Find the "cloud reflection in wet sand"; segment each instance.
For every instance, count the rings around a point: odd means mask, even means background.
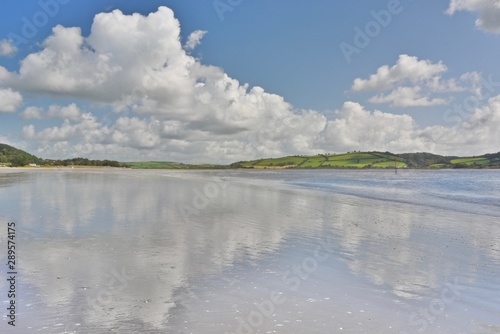
[[[1,193],[1,220],[17,220],[22,227],[21,246],[23,288],[26,314],[44,314],[39,318],[23,324],[35,327],[47,326],[46,333],[63,333],[62,327],[78,325],[78,332],[99,334],[102,330],[154,333],[191,331],[209,333],[236,332],[239,324],[255,308],[255,303],[268,297],[272,289],[283,291],[288,301],[276,307],[274,319],[266,319],[259,330],[299,331],[310,329],[322,332],[343,322],[344,328],[354,330],[416,330],[408,322],[408,316],[416,309],[429,303],[446,283],[458,276],[468,288],[459,301],[446,309],[447,316],[463,325],[461,307],[471,307],[482,291],[496,288],[493,271],[499,268],[499,226],[493,217],[364,199],[286,187],[256,174],[248,178],[238,173],[226,173],[224,192],[210,200],[206,207],[186,223],[178,209],[179,205],[193,202],[193,189],[222,176],[219,172],[87,171],[43,171],[19,173],[15,182],[6,184]],[[310,254],[321,240],[328,240],[335,251],[303,283],[297,291],[288,291],[283,281],[283,274]],[[494,304],[483,313],[467,312],[472,322],[488,321],[495,310],[494,296],[484,302]]]

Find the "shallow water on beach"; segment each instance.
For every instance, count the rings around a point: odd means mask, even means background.
[[[485,170],[435,171],[357,171],[346,170],[210,171],[62,170],[0,170],[0,218],[4,231],[0,232],[2,263],[6,263],[7,222],[16,222],[17,278],[17,315],[15,329],[7,325],[7,281],[0,280],[3,327],[10,333],[398,333],[500,333],[500,171]]]

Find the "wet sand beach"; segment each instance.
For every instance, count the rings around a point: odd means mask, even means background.
[[[65,170],[0,170],[0,219],[5,227],[8,222],[16,222],[18,269],[17,325],[12,333],[394,333],[498,333],[500,329],[500,200],[498,171],[439,171],[414,171],[396,176],[386,171],[152,171],[130,170]],[[7,281],[2,279],[0,286],[3,305],[7,305]],[[3,264],[7,261],[5,251],[0,253]],[[2,244],[6,243],[6,233],[0,234]],[[2,313],[5,327],[7,310]]]

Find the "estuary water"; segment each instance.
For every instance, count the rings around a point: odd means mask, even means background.
[[[107,169],[13,170],[3,168],[0,172],[1,272],[0,289],[2,304],[1,333],[398,333],[500,333],[500,171],[486,170],[413,171],[366,170],[158,171]],[[8,325],[8,290],[12,288],[6,278],[8,221],[16,225],[16,327]]]

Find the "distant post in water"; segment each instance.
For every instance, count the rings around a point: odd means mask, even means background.
[[[396,173],[397,175],[397,157],[395,157],[394,164],[395,175]]]

